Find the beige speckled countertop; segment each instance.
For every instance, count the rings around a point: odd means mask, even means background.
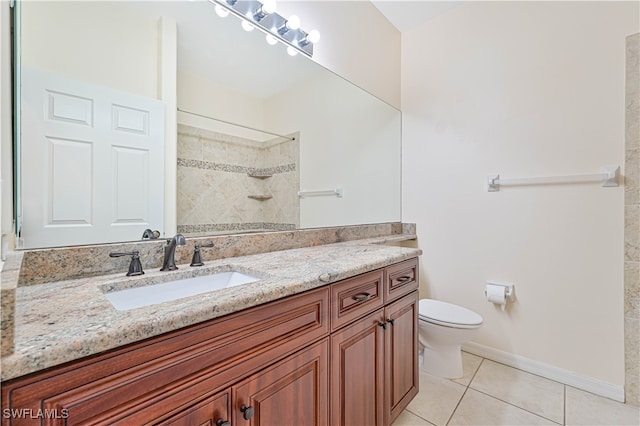
[[[422,250],[388,244],[397,241],[414,239],[415,235],[403,234],[307,247],[207,261],[203,267],[197,268],[181,265],[179,271],[161,272],[157,269],[147,270],[145,275],[137,277],[125,277],[123,273],[20,287],[16,289],[14,353],[1,359],[1,379],[6,380],[144,339],[314,288],[420,255]],[[123,281],[158,282],[174,278],[212,273],[233,269],[260,277],[257,282],[189,297],[170,302],[124,311],[117,311],[107,299],[103,289]]]

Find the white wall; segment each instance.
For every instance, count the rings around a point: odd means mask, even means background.
[[[486,176],[492,172],[509,177],[596,173],[603,164],[624,164],[624,60],[625,36],[638,30],[639,4],[606,2],[470,2],[402,35],[403,177],[403,221],[417,222],[422,258],[422,295],[464,305],[482,314],[486,321],[475,342],[618,386],[624,384],[623,329],[623,188],[603,188],[596,184],[558,185],[504,188],[495,194],[486,191]],[[484,300],[483,287],[486,279],[515,282],[517,301],[504,313]]]
[[[301,29],[308,31],[316,28],[321,34],[320,42],[314,46],[314,60],[336,73],[397,108],[400,109],[400,33],[379,11],[370,1],[351,1],[283,0],[278,2],[278,13],[286,17],[292,14],[298,15],[301,20]]]
[[[152,98],[158,98],[159,37],[157,21],[136,15],[129,8],[112,1],[107,2],[95,1],[88,2],[76,1],[22,1],[22,41],[21,66],[41,69],[63,76]]]
[[[344,190],[344,197],[340,198],[334,196],[308,197],[300,199],[300,226],[304,228],[399,221],[401,217],[401,152],[400,134],[401,118],[398,111],[355,88],[349,82],[325,72],[317,74],[301,84],[268,99],[265,107],[266,121],[281,134],[299,132],[300,158],[300,189],[310,191],[330,189],[342,186]]]
[[[210,117],[214,117],[228,122],[240,124],[260,129],[265,129],[264,116],[264,103],[263,99],[233,90],[189,72],[181,70],[177,74],[177,106],[182,110],[191,112]],[[178,119],[180,123],[257,140],[269,140],[274,136],[260,132],[244,131],[236,126],[226,126],[222,123],[212,120],[185,113],[179,112]]]

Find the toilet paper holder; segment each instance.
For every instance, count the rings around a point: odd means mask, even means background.
[[[484,289],[485,296],[488,296],[487,291],[487,287],[490,286],[494,286],[503,287],[504,289],[505,301],[507,301],[512,302],[514,298],[514,285],[511,283],[502,283],[486,281],[485,290]]]

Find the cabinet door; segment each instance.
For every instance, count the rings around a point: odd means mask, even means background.
[[[331,426],[384,426],[384,371],[384,329],[380,324],[384,324],[383,309],[379,310],[331,335]]]
[[[385,415],[389,425],[399,415],[418,392],[419,375],[418,366],[418,295],[416,291],[386,306],[385,311],[385,318],[388,325],[385,332],[385,406],[388,411]]]
[[[328,338],[317,344],[299,352],[249,378],[232,388],[233,400],[233,426],[324,426],[328,424],[328,362],[329,358]]]
[[[230,401],[230,392],[227,391],[219,394],[202,402],[180,412],[172,416],[157,424],[159,426],[221,426],[230,420],[230,411],[229,407]]]

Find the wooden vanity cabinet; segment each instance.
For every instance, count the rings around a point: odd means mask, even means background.
[[[6,382],[2,383],[2,425],[115,425],[308,426],[344,425],[360,426],[389,425],[418,391],[417,350],[417,258],[392,266],[222,317]]]
[[[332,288],[332,305],[331,366],[331,426],[363,425],[382,426],[391,424],[417,393],[419,380],[417,355],[418,287],[417,258],[388,267],[382,271],[376,271],[358,276],[336,284]],[[346,322],[341,320],[346,316],[352,318],[365,315],[359,319]],[[345,302],[350,296],[354,301]]]
[[[328,286],[282,299],[182,329],[26,376],[2,383],[2,411],[16,414],[2,417],[3,425],[66,424],[136,425],[160,423],[183,412],[200,412],[199,403],[216,397],[219,393],[250,376],[328,336],[329,332],[328,309]],[[38,418],[38,413],[42,413],[54,418]]]

